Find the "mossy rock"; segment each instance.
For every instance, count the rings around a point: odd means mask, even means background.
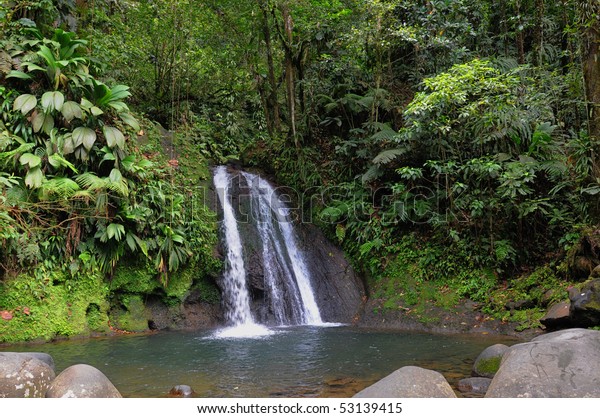
[[[0,288],[0,311],[5,311],[7,319],[0,320],[0,342],[12,342],[38,340],[47,341],[60,336],[87,335],[91,332],[87,315],[90,304],[94,304],[98,307],[98,311],[106,313],[108,289],[101,274],[83,275],[75,279],[60,271],[50,271],[43,274],[33,275],[23,274],[4,282]],[[97,327],[102,328],[98,323]]]
[[[149,264],[136,263],[134,264],[124,264],[118,266],[111,281],[111,289],[114,291],[119,291],[124,293],[141,294],[151,294],[162,287],[156,278],[156,273]]]
[[[476,377],[480,377],[493,378],[500,366],[503,355],[510,348],[503,344],[496,344],[485,349],[477,358],[472,369],[472,375]]]
[[[148,323],[149,317],[144,304],[140,296],[136,295],[128,295],[122,297],[122,306],[118,308],[114,308],[111,312],[111,321],[117,329],[130,332],[143,332],[148,330]]]

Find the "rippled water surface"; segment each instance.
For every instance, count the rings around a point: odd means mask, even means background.
[[[58,372],[73,364],[82,363],[90,364],[104,372],[125,397],[164,397],[174,385],[183,384],[191,386],[201,397],[305,397],[328,396],[342,397],[351,396],[358,391],[402,366],[415,365],[440,371],[453,385],[458,380],[469,375],[472,363],[479,353],[488,346],[500,342],[510,345],[515,341],[489,336],[449,336],[387,331],[365,330],[347,327],[293,327],[274,330],[272,334],[257,338],[213,338],[214,331],[191,332],[175,332],[51,343],[40,346],[12,346],[1,351],[43,351],[53,355]]]

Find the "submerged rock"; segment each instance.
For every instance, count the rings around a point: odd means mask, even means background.
[[[503,356],[509,348],[509,347],[503,344],[496,344],[485,349],[477,358],[474,363],[472,370],[472,376],[479,377],[492,378],[499,368]]]
[[[455,398],[456,396],[454,392],[442,374],[435,371],[413,366],[407,366],[399,369],[353,396],[356,398]]]
[[[99,370],[89,365],[83,364],[77,364],[66,369],[57,376],[46,393],[46,398],[122,398],[121,394],[104,374]]]
[[[195,394],[194,390],[189,386],[187,385],[177,385],[170,390],[169,395],[171,397],[186,398],[190,398],[194,396]]]
[[[44,397],[52,381],[55,377],[55,373],[52,367],[48,363],[37,357],[40,353],[12,353],[0,352],[0,398],[28,398],[35,397],[39,398]],[[47,357],[39,356],[47,360]]]
[[[457,387],[460,392],[464,393],[468,393],[480,395],[485,395],[491,383],[492,379],[488,378],[480,377],[472,377],[470,378],[462,379],[458,382]]]
[[[600,332],[586,329],[569,329],[551,333],[534,338],[531,342],[513,345],[504,355],[499,369],[492,381],[485,397],[535,398],[559,398],[600,397]]]

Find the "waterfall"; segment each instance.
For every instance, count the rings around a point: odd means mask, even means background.
[[[280,325],[294,323],[317,325],[322,323],[321,317],[313,292],[308,271],[302,253],[298,247],[292,226],[289,210],[281,201],[274,188],[265,180],[257,175],[241,172],[249,186],[251,197],[251,206],[254,219],[257,223],[263,246],[263,262],[265,278],[265,283],[269,288],[271,296],[271,308]],[[282,289],[277,286],[282,284],[288,291],[291,307],[290,312],[286,316],[285,302],[282,298]],[[281,278],[277,277],[277,273],[281,273]]]
[[[250,300],[248,290],[246,284],[246,276],[242,252],[242,241],[238,230],[234,211],[230,199],[230,188],[228,175],[225,166],[220,166],[215,170],[214,177],[214,182],[221,204],[223,212],[223,232],[227,246],[226,266],[225,267],[223,281],[224,290],[223,294],[227,321],[232,325],[254,324],[250,308]]]
[[[233,326],[256,325],[253,309],[262,313],[262,321],[277,325],[293,325],[300,324],[319,325],[323,324],[312,288],[309,271],[304,260],[303,252],[299,249],[290,216],[290,211],[281,200],[275,189],[265,180],[257,175],[241,171],[237,174],[232,174],[223,166],[218,166],[214,173],[214,181],[223,211],[222,232],[227,250],[225,268],[222,280],[223,299],[228,323]],[[246,273],[245,258],[249,258],[249,248],[254,248],[262,268],[261,296],[252,301],[249,280]],[[234,210],[232,203],[234,198],[231,185],[234,181],[246,183],[248,187],[246,194],[241,192],[237,197],[238,211]],[[259,242],[243,242],[248,237],[240,233],[240,226],[245,230],[251,230]],[[255,307],[258,302],[263,305]]]

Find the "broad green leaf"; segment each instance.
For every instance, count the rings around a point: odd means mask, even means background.
[[[116,183],[120,182],[122,180],[122,176],[121,171],[115,168],[111,170],[109,177],[109,178],[111,182]]]
[[[42,107],[46,112],[50,112],[55,110],[60,112],[64,103],[64,96],[61,92],[57,91],[50,91],[52,92],[47,92],[42,95],[41,101]]]
[[[41,158],[31,153],[24,153],[19,159],[20,164],[23,165],[28,165],[30,169],[37,167],[41,164]]]
[[[39,167],[34,168],[29,170],[24,180],[27,187],[34,189],[39,188],[42,184],[44,179],[44,175]]]
[[[88,153],[84,147],[77,147],[74,152],[76,158],[77,158],[80,160],[87,160],[89,154]]]
[[[123,122],[132,127],[136,132],[140,131],[140,126],[138,122],[130,113],[126,112],[123,112],[119,114],[119,116]]]
[[[62,153],[63,155],[67,155],[73,153],[76,147],[73,141],[73,139],[72,134],[67,134],[64,136],[64,140],[62,149]]]
[[[42,45],[37,53],[37,55],[41,56],[46,62],[49,66],[53,68],[56,67],[56,61],[54,55],[50,49],[46,46]]]
[[[101,109],[96,106],[92,106],[90,109],[91,113],[95,116],[98,116],[104,113]]]
[[[77,175],[78,171],[75,166],[68,161],[63,157],[58,154],[54,154],[49,157],[48,156],[48,161],[54,168],[66,167],[70,169]]]
[[[23,115],[28,113],[37,106],[37,99],[34,95],[28,94],[24,94],[19,96],[15,100],[13,104],[13,110],[20,110]]]
[[[94,105],[88,99],[84,98],[81,99],[81,104],[82,108],[86,110],[90,110]]]
[[[128,91],[129,87],[125,85],[116,85],[109,91],[111,92],[110,96],[110,100],[112,101],[116,101],[130,96],[132,94]]]
[[[35,133],[42,131],[48,134],[51,132],[54,127],[54,119],[51,115],[44,112],[40,112],[34,115],[32,122],[33,128]]]
[[[21,71],[16,70],[12,70],[7,74],[6,78],[15,78],[27,80],[31,80],[32,78],[30,75],[25,73]]]
[[[43,68],[38,65],[30,62],[26,62],[21,64],[22,67],[26,67],[27,68],[29,72],[34,71],[47,71]]]
[[[82,119],[83,115],[80,105],[72,101],[68,101],[64,103],[61,111],[64,118],[69,122],[75,118]]]
[[[120,113],[128,112],[129,110],[128,106],[124,103],[121,101],[117,101],[115,102],[110,102],[108,105]]]
[[[125,138],[122,132],[118,129],[114,127],[108,126],[104,126],[103,129],[104,135],[106,139],[107,143],[109,147],[113,148],[117,145],[120,149],[124,149],[125,145]]]
[[[97,137],[95,131],[89,128],[85,127],[79,127],[74,129],[72,135],[73,139],[73,143],[77,148],[82,144],[87,151],[91,150],[95,142]]]
[[[112,223],[107,226],[106,232],[109,239],[110,239],[114,238],[116,241],[120,241],[125,233],[125,229],[123,225],[114,223]]]

